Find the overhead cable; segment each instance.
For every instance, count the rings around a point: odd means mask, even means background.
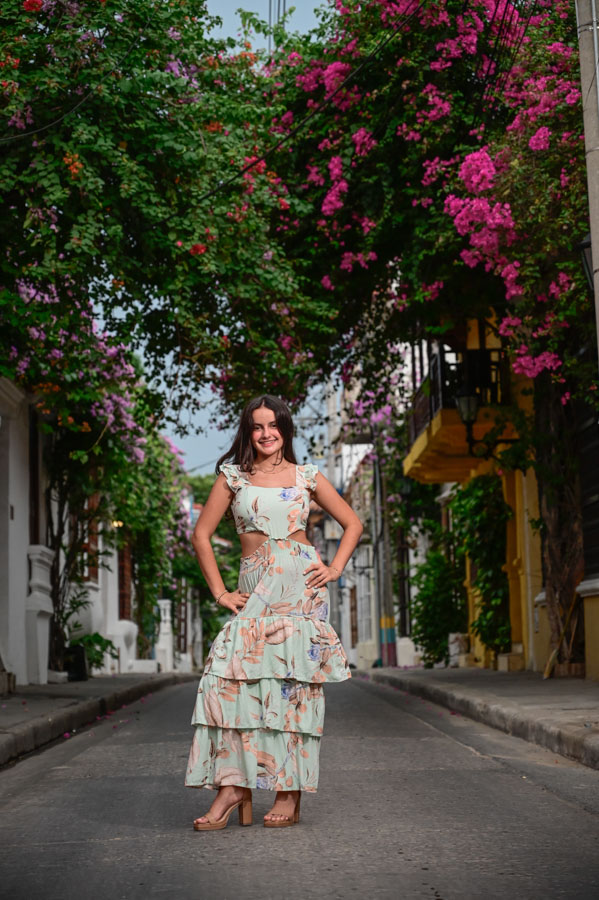
[[[1,138],[0,139],[0,144],[8,143],[41,133],[52,128],[63,121],[74,112],[87,102],[90,98],[115,70],[121,66],[135,47],[145,35],[153,16],[153,7],[149,12],[145,23],[129,46],[124,54],[115,65],[110,67],[106,73],[90,91],[86,94],[72,107],[60,116],[51,122],[38,128]]]

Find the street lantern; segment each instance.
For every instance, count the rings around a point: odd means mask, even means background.
[[[456,396],[455,401],[456,405],[461,421],[466,425],[472,425],[476,422],[479,406],[479,398],[477,394],[468,392],[464,387]]]
[[[591,236],[589,232],[578,246],[581,253],[582,264],[591,294],[594,294],[594,279],[591,242]]]
[[[466,432],[469,454],[473,455],[473,447],[475,442],[473,436],[473,426],[477,418],[480,402],[478,395],[464,386],[455,396],[456,407],[461,420],[466,427]]]

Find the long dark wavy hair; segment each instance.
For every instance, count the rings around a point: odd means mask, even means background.
[[[250,401],[246,406],[241,414],[237,432],[230,449],[221,456],[216,465],[216,473],[219,473],[222,463],[229,461],[239,466],[242,471],[249,472],[253,470],[256,454],[251,439],[254,424],[252,415],[254,411],[262,407],[266,407],[272,411],[283,440],[282,456],[281,461],[285,460],[297,465],[293,444],[294,426],[290,411],[285,402],[280,399],[270,395],[262,395]]]

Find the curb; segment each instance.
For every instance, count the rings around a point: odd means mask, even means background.
[[[374,683],[385,684],[428,700],[438,705],[443,706],[496,729],[538,745],[595,769],[599,769],[599,735],[579,726],[563,727],[540,714],[529,713],[519,706],[494,696],[486,700],[479,692],[456,686],[446,687],[413,677],[356,670],[354,676]]]
[[[125,704],[132,703],[149,692],[155,692],[169,686],[198,679],[199,675],[192,673],[164,673],[152,678],[144,680],[97,698],[80,701],[64,709],[60,709],[56,714],[38,716],[8,732],[0,733],[0,766],[4,765],[19,756],[40,748],[64,734],[91,723],[99,716],[103,716]]]

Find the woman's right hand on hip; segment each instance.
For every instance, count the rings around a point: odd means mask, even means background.
[[[242,592],[238,589],[234,591],[224,593],[218,602],[219,605],[228,609],[235,614],[244,608],[250,595],[248,592]]]

